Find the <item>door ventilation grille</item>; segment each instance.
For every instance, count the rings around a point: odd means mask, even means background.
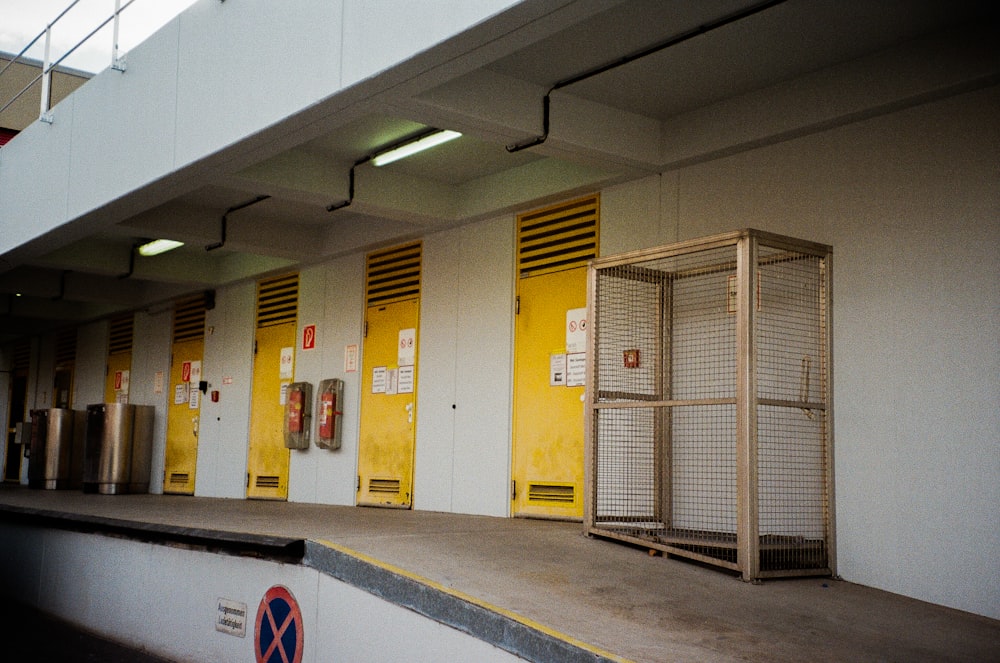
[[[551,504],[571,504],[575,503],[575,487],[571,485],[545,484],[529,484],[528,491],[528,501],[534,503],[541,502]]]
[[[23,341],[15,344],[13,351],[13,369],[16,371],[29,369],[30,363],[31,348],[30,341]]]
[[[77,344],[77,333],[76,329],[61,330],[56,337],[55,359],[57,366],[69,366],[75,363]]]
[[[261,475],[256,477],[255,482],[255,486],[258,488],[270,488],[275,489],[279,488],[280,477],[276,475]]]
[[[400,479],[369,479],[368,489],[369,493],[388,494],[398,495],[400,491]]]
[[[299,275],[295,273],[260,281],[258,285],[257,308],[257,329],[296,321],[299,280]]]
[[[179,300],[175,303],[173,329],[173,343],[203,339],[206,314],[205,296],[200,295],[194,298]]]
[[[128,353],[132,352],[133,338],[133,332],[134,316],[131,314],[110,320],[110,330],[109,355]]]
[[[417,298],[420,294],[421,274],[422,246],[420,242],[410,244],[368,254],[366,265],[366,306],[370,306]]]
[[[598,235],[599,197],[593,196],[520,215],[517,220],[518,273],[520,278],[582,266],[598,256]]]
[[[172,485],[186,485],[189,481],[190,475],[187,473],[179,473],[175,472],[170,474],[169,479],[169,483]]]

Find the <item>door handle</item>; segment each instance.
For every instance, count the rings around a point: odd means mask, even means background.
[[[414,404],[411,402],[406,405],[406,408],[408,423],[411,424],[413,423],[413,416]]]

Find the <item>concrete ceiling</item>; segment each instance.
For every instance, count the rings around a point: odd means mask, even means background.
[[[422,68],[401,83],[376,92],[345,110],[333,100],[269,130],[199,171],[179,174],[165,184],[138,192],[107,210],[101,223],[83,221],[58,237],[45,238],[45,249],[0,274],[0,341],[64,327],[118,312],[159,305],[181,295],[302,266],[491,216],[513,213],[552,200],[653,173],[718,153],[710,147],[679,152],[673,136],[697,118],[710,134],[715,110],[733,101],[767,94],[930,34],[996,15],[989,2],[953,0],[786,0],[756,12],[754,2],[735,0],[591,2],[582,0],[506,33],[503,15],[438,48],[465,48],[460,58],[424,54]],[[430,127],[460,130],[463,138],[381,169],[363,161],[373,153]],[[132,247],[141,239],[163,237],[185,241],[185,247],[157,257],[131,259]],[[541,135],[543,98],[551,90],[551,134],[537,146],[511,153],[506,146]],[[564,82],[672,40],[674,45],[569,84]],[[356,193],[348,205],[331,212],[327,207],[348,201],[352,164]],[[221,248],[205,249],[221,241],[224,215],[227,239]],[[788,107],[775,106],[768,112],[784,114]],[[733,16],[749,10],[755,13],[735,21]]]

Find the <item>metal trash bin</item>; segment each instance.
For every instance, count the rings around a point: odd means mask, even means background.
[[[48,425],[48,410],[40,409],[34,409],[29,412],[31,422],[28,452],[28,487],[36,489],[44,488],[45,480],[45,450]]]
[[[73,466],[76,429],[76,423],[81,413],[65,408],[52,408],[31,410],[31,433],[28,472],[29,487],[53,490],[70,488],[73,484]],[[82,447],[75,452],[79,462],[82,455]]]
[[[148,492],[151,467],[153,420],[154,407],[115,403],[103,403],[88,406],[83,475],[83,492],[98,492],[102,494],[115,494]]]

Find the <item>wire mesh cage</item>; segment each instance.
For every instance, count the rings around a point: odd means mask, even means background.
[[[631,542],[738,571],[745,580],[792,575],[830,575],[835,573],[832,457],[831,358],[831,249],[827,246],[750,229],[597,260],[591,265],[589,302],[592,319],[587,404],[587,448],[585,528],[589,534]]]

